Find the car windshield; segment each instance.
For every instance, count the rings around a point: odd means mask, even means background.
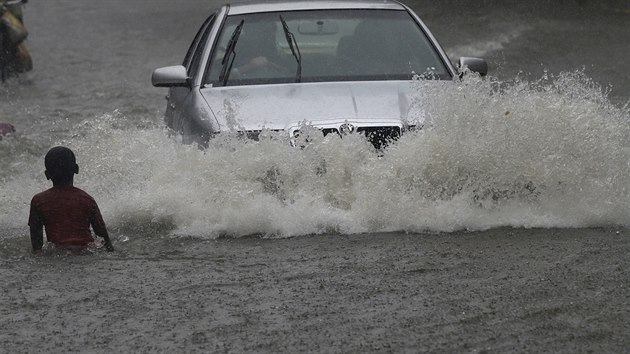
[[[420,27],[405,10],[352,10],[276,12],[228,16],[215,46],[204,83],[216,86],[225,86],[301,82],[392,80],[408,80],[416,76],[434,79],[451,79],[450,75],[439,55]]]

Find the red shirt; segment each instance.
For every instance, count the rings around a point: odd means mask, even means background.
[[[47,240],[59,246],[70,245],[84,246],[94,241],[90,229],[90,224],[94,230],[105,230],[105,225],[96,202],[89,194],[78,188],[71,186],[55,186],[32,197],[29,219],[29,226],[44,225]]]

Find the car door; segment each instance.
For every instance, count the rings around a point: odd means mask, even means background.
[[[183,65],[186,69],[189,79],[190,85],[183,87],[171,87],[166,97],[167,105],[165,115],[165,122],[168,127],[178,132],[183,133],[188,123],[186,111],[187,103],[190,99],[192,92],[196,74],[202,61],[204,49],[218,13],[212,13],[204,22],[197,33],[184,58]]]

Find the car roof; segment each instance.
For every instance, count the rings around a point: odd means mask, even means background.
[[[303,1],[305,0],[289,1],[285,0],[279,1],[267,1],[263,2],[258,0],[252,1],[241,1],[229,3],[229,14],[238,14],[259,13],[281,11],[318,10],[327,9],[379,9],[404,10],[405,8],[402,4],[396,1],[388,0],[337,0]]]

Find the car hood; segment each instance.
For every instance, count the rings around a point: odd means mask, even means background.
[[[421,123],[424,119],[424,114],[415,103],[413,92],[417,91],[412,81],[376,81],[369,82],[298,83],[294,84],[261,85],[205,88],[200,91],[213,113],[222,131],[271,129],[272,130],[288,130],[295,129],[304,123],[319,127],[337,126],[346,122],[358,126],[402,126],[408,123],[414,124]]]

